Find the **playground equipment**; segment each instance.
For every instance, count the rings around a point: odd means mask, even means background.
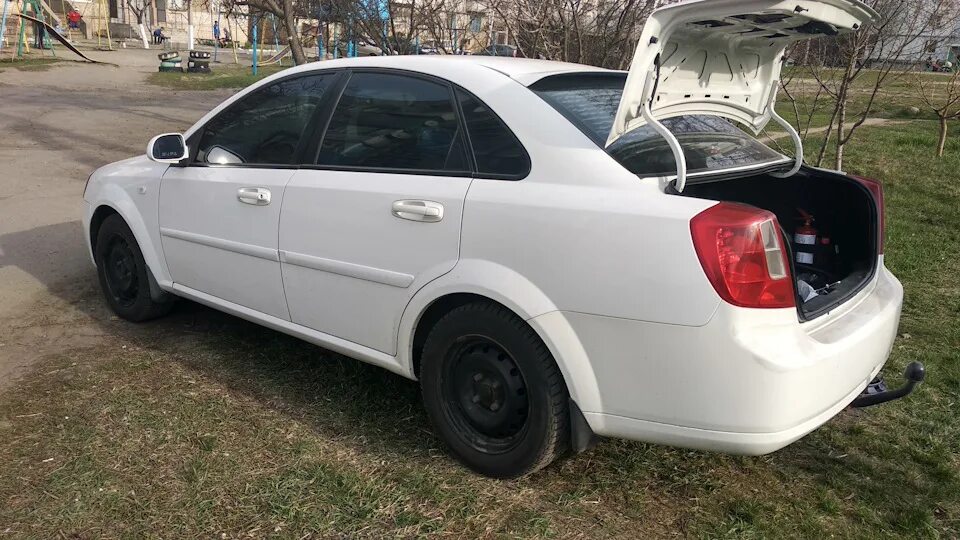
[[[95,6],[96,10],[95,16],[97,23],[96,33],[97,37],[98,50],[105,51],[113,51],[109,26],[110,17],[109,8],[107,5],[107,0],[96,0]],[[104,47],[101,40],[104,29],[106,33],[106,47]]]
[[[202,51],[190,51],[188,63],[187,72],[192,73],[212,73],[209,65],[211,54],[210,52]]]
[[[48,35],[51,27],[46,24],[43,11],[43,7],[50,11],[49,6],[43,3],[41,8],[41,3],[36,0],[23,0],[20,6],[16,6],[16,0],[12,0],[11,4],[17,9],[16,15],[20,16],[18,27],[18,38],[16,50],[16,58],[22,58],[24,52],[29,52],[29,45],[26,38],[26,26],[23,22],[23,18],[28,18],[35,23],[34,32],[40,32],[44,35],[40,45],[41,54],[47,48],[55,58],[56,55]],[[26,15],[28,8],[32,11],[33,17]],[[4,20],[4,25],[0,28],[0,33],[4,30],[6,25]],[[37,30],[38,26],[44,30]],[[6,2],[3,8],[7,8]],[[0,46],[2,46],[2,40],[0,40]],[[52,33],[56,34],[55,29]]]
[[[42,25],[45,27],[47,35],[52,36],[71,51],[90,63],[105,63],[91,59],[85,55],[75,47],[63,36],[56,31],[50,24],[33,17],[20,13],[19,12],[19,17]]]
[[[283,58],[291,54],[291,49],[289,45],[282,49],[273,56],[265,60],[259,62],[259,66],[272,65],[270,64],[280,63],[282,66],[282,58]]]
[[[180,57],[179,51],[168,51],[157,55],[161,63],[159,68],[159,72],[182,72],[182,61]]]

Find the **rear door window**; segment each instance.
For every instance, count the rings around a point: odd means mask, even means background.
[[[317,164],[338,167],[395,170],[438,171],[468,171],[464,144],[450,86],[422,78],[389,73],[359,72],[351,76],[332,115],[322,141]]]

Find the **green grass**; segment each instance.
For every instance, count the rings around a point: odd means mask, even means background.
[[[58,57],[29,55],[22,58],[6,58],[0,59],[0,69],[10,67],[23,71],[45,71],[50,69],[53,64],[69,61]]]
[[[109,320],[91,283],[79,304],[92,307],[108,339],[100,348],[64,352],[47,360],[22,382],[0,394],[0,530],[12,537],[284,537],[345,535],[363,537],[609,537],[638,538],[671,536],[757,538],[956,538],[960,531],[960,234],[960,140],[952,138],[945,159],[933,158],[934,124],[917,121],[890,128],[863,128],[847,151],[847,170],[884,180],[887,202],[886,264],[902,279],[906,294],[901,329],[884,375],[895,381],[908,361],[924,361],[929,380],[909,399],[870,409],[846,412],[786,449],[764,457],[737,457],[613,440],[520,481],[494,481],[472,475],[448,458],[429,431],[416,384],[243,321],[185,302],[168,318],[139,327]],[[90,317],[86,307],[72,317]]]
[[[180,90],[210,90],[243,88],[261,79],[290,67],[291,66],[263,66],[258,68],[258,74],[254,77],[251,67],[230,65],[212,64],[211,68],[213,72],[209,74],[193,73],[158,72],[150,74],[147,79],[148,83],[168,88]]]

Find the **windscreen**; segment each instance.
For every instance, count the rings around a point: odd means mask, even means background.
[[[764,145],[726,119],[708,115],[686,115],[662,120],[663,124],[675,135],[684,151],[688,173],[712,171],[782,161],[784,156]],[[585,74],[558,75],[545,78],[534,84],[530,88],[602,147],[612,126],[627,74]],[[676,175],[676,163],[667,142],[652,127],[645,125],[626,134],[605,150],[622,165],[633,173],[642,176]]]

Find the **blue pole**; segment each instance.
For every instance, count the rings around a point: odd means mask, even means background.
[[[6,26],[8,14],[8,4],[7,0],[0,0],[3,1],[2,19],[2,23],[0,23],[0,44],[4,43],[3,42],[3,38]]]
[[[348,34],[347,57],[350,58],[354,57],[356,53],[354,42],[354,33],[353,22],[352,18],[349,19]]]
[[[252,33],[253,38],[252,53],[252,57],[253,61],[252,66],[252,73],[255,77],[257,75],[258,67],[257,47],[258,33],[258,22],[255,17]]]
[[[334,41],[333,45],[334,47],[333,54],[333,58],[335,59],[339,58],[339,29],[335,25],[334,32]]]
[[[276,16],[271,13],[272,28],[273,30],[275,44],[275,48],[278,54],[280,52],[279,43],[276,22]],[[282,56],[278,62],[282,67]]]
[[[323,41],[323,36],[320,30],[320,23],[318,22],[317,40],[318,56],[318,61],[326,60],[325,59]]]

